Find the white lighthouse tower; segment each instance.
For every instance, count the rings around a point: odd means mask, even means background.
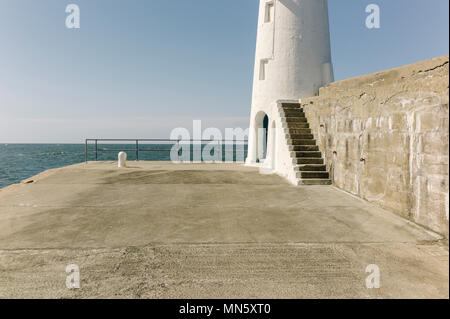
[[[277,108],[277,100],[292,100],[298,102],[301,98],[313,96],[317,93],[319,88],[333,81],[333,69],[331,60],[330,39],[327,0],[260,0],[259,16],[255,63],[254,79],[249,138],[249,152],[247,160],[247,164],[251,165],[264,162],[264,166],[269,167],[275,171],[283,170],[277,163],[277,147],[284,141],[275,135],[279,116]],[[262,137],[260,132],[263,127],[268,128],[268,135]],[[267,138],[268,142],[263,141]]]

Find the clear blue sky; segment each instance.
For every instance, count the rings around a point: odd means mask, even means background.
[[[141,138],[168,137],[171,129],[180,126],[191,127],[193,118],[203,120],[205,126],[228,127],[247,127],[250,108],[254,52],[255,48],[258,0],[223,1],[219,0],[69,0],[0,0],[0,142],[82,142],[85,137]],[[373,72],[447,54],[448,54],[449,0],[329,0],[333,60],[337,80]],[[365,6],[375,2],[381,6],[381,30],[365,29]],[[81,30],[70,30],[65,27],[65,6],[71,3],[79,5],[81,12]]]

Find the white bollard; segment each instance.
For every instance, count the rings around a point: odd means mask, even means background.
[[[118,166],[119,168],[123,168],[126,167],[127,154],[124,152],[120,152],[118,155]]]

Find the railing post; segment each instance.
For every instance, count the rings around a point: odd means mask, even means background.
[[[139,140],[136,140],[136,161],[139,161]]]
[[[95,161],[98,161],[98,141],[96,138],[95,143]]]
[[[88,150],[88,141],[86,138],[85,143],[85,162],[87,165],[88,158],[88,154],[87,156]]]

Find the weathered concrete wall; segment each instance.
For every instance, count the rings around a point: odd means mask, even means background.
[[[301,100],[313,132],[324,154],[334,183],[337,187],[410,219],[448,237],[449,231],[449,210],[448,206],[449,178],[449,63],[449,56],[445,56],[398,68],[334,83],[321,89],[319,96]]]

